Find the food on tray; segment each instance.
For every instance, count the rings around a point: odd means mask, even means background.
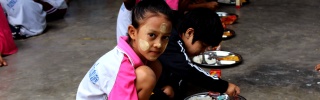
[[[193,61],[197,63],[202,64],[202,55],[197,55],[199,56],[195,56],[193,59]],[[205,55],[205,61],[209,64],[215,64],[216,62],[216,60],[214,59],[208,59],[209,55]]]
[[[227,56],[219,58],[217,59],[221,60],[234,61],[239,61],[240,60],[238,56],[234,55],[231,55]]]
[[[225,23],[222,23],[223,28],[226,29],[226,27]]]
[[[229,16],[224,16],[220,18],[222,23],[226,24],[224,25],[229,25],[234,23],[237,19],[237,15],[227,15]]]
[[[203,96],[205,95],[200,95],[198,96],[194,96],[188,99],[189,100],[215,100],[213,98],[207,95]]]
[[[196,94],[184,100],[230,100],[228,95],[226,94],[221,95],[218,93],[219,94],[215,93],[209,93],[211,92],[208,93]]]
[[[231,32],[232,31],[226,31],[223,33],[223,37],[226,37],[224,38],[229,37],[233,35]]]
[[[241,55],[236,54],[236,53],[225,51],[205,51],[204,54],[204,56],[202,54],[195,56],[189,59],[195,64],[201,67],[221,68],[225,68],[234,66],[235,65],[240,64],[242,61]],[[204,58],[205,62],[202,59]],[[214,74],[215,76],[215,73]]]

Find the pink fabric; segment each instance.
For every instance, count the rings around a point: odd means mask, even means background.
[[[115,83],[109,95],[108,99],[111,100],[138,100],[137,92],[136,88],[135,83],[136,76],[134,66],[133,68],[127,56],[125,56],[120,67],[120,69],[117,76]]]
[[[137,92],[135,84],[136,75],[135,72],[135,68],[140,66],[143,65],[143,64],[139,57],[134,51],[131,47],[126,41],[129,38],[126,36],[121,36],[119,41],[118,46],[121,50],[125,52],[125,54],[120,66],[120,67],[115,83],[108,97],[109,100],[138,100]]]
[[[3,55],[10,55],[16,53],[18,49],[15,44],[13,39],[12,35],[8,22],[4,13],[2,12],[4,12],[0,4],[0,53]]]
[[[140,58],[139,57],[134,51],[131,47],[127,42],[128,41],[128,37],[127,36],[124,36],[120,37],[120,42],[119,40],[118,46],[121,50],[125,52],[128,57],[130,58],[131,62],[135,68],[140,66],[143,65],[144,65]]]
[[[136,3],[140,2],[140,0],[135,0],[137,1],[134,3],[138,4]]]
[[[165,0],[169,7],[173,10],[178,10],[178,4],[179,0]]]

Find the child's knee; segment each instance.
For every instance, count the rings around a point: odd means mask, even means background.
[[[152,69],[150,67],[146,66],[141,66],[137,68],[136,67],[135,73],[136,71],[137,80],[136,78],[137,82],[136,80],[138,86],[140,85],[140,87],[145,88],[154,87],[154,86],[156,83],[156,76]],[[143,84],[144,85],[141,85],[139,84]]]

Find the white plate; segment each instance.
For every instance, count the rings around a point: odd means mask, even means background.
[[[206,60],[207,64],[202,63],[203,57],[202,59],[202,54],[196,56],[191,58],[192,61],[196,64],[202,67],[220,68],[226,68],[231,66],[236,65],[242,62],[242,57],[238,54],[232,52],[224,51],[207,51],[205,52],[204,53],[205,62]],[[239,61],[225,60],[219,60],[217,59],[225,57],[227,56],[235,56],[239,57]]]

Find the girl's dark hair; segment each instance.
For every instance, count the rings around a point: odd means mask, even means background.
[[[178,32],[181,36],[188,28],[193,28],[194,30],[194,36],[192,42],[193,43],[198,40],[203,42],[208,45],[213,46],[217,46],[222,41],[222,37],[224,29],[221,22],[220,18],[216,13],[216,12],[209,9],[202,8],[198,8],[190,11],[184,15],[184,17],[179,25],[178,30]]]
[[[161,14],[165,15],[167,19],[171,22],[173,21],[173,12],[170,8],[166,3],[164,0],[142,0],[133,8],[132,13],[132,25],[136,28],[138,28],[140,25],[139,21],[142,20],[147,16],[144,15],[148,12],[158,15]]]

